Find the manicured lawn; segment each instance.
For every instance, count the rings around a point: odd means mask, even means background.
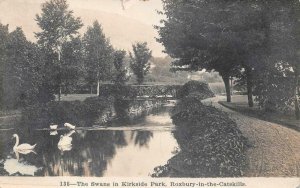
[[[236,95],[232,96],[232,101],[233,102],[229,103],[225,101],[219,101],[220,104],[232,110],[239,112],[248,116],[254,117],[263,120],[284,125],[290,128],[300,131],[300,121],[295,119],[295,116],[291,115],[287,115],[277,112],[276,113],[266,112],[265,111],[261,109],[256,105],[255,104],[253,108],[248,107],[247,100],[247,96],[243,95]]]

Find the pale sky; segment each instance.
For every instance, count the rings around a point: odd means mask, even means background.
[[[111,42],[115,48],[124,49],[128,51],[131,50],[131,45],[136,42],[143,41],[148,42],[150,48],[153,52],[153,56],[166,56],[162,53],[163,47],[161,44],[157,43],[155,39],[158,35],[153,26],[159,24],[161,16],[156,13],[156,10],[162,10],[162,4],[161,0],[151,0],[147,1],[131,0],[131,4],[127,4],[127,8],[123,11],[121,4],[121,0],[68,0],[70,7],[74,12],[75,16],[81,17],[84,25],[80,32],[82,35],[86,30],[87,25],[91,25],[94,20],[98,20],[102,24],[105,34],[110,38]],[[32,41],[35,41],[34,32],[40,31],[35,20],[34,22],[35,15],[41,13],[41,4],[46,0],[0,0],[0,22],[3,24],[9,24],[11,30],[18,26],[22,27],[27,38]]]

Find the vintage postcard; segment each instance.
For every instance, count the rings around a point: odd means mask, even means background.
[[[0,0],[0,188],[13,187],[203,187],[267,187],[300,188],[300,27],[300,2],[295,0],[136,0]]]

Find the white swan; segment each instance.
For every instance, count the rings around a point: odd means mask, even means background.
[[[13,148],[14,151],[19,151],[17,152],[26,154],[32,152],[33,149],[35,148],[36,144],[32,145],[26,143],[22,144],[19,145],[19,136],[17,134],[13,134],[13,138],[16,138],[16,142]]]
[[[75,126],[69,123],[65,123],[64,126],[70,129],[75,129]]]
[[[59,142],[58,143],[58,147],[62,152],[65,151],[70,151],[72,148],[72,139],[71,135],[76,132],[73,130],[69,132],[69,133],[65,135],[61,135],[60,138]]]
[[[50,127],[51,130],[56,130],[58,126],[59,125],[51,124]]]

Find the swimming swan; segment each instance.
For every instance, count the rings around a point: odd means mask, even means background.
[[[50,127],[51,130],[56,130],[58,126],[59,125],[51,124]]]
[[[13,138],[16,138],[16,142],[13,148],[14,151],[17,151],[21,153],[30,153],[32,149],[33,150],[35,148],[36,144],[32,145],[26,143],[22,144],[19,145],[19,136],[17,134],[13,134]]]
[[[75,126],[69,123],[65,123],[64,126],[70,129],[75,129]]]
[[[67,134],[63,135],[60,136],[60,139],[58,143],[58,147],[62,152],[65,151],[70,151],[72,148],[72,137],[70,136],[76,132],[73,130]]]

